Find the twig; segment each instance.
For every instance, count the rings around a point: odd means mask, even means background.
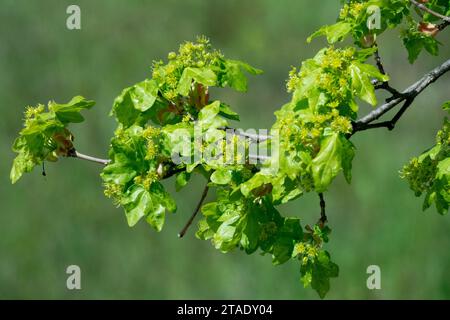
[[[381,74],[382,73],[384,75],[386,74],[384,68],[383,63],[382,65],[381,56],[380,58],[378,47],[376,47],[376,50],[374,54],[375,59],[376,63],[377,66]]]
[[[322,226],[327,222],[327,218],[325,208],[326,204],[324,198],[323,193],[319,193],[320,205],[320,217],[319,222]]]
[[[432,15],[445,21],[446,22],[450,23],[450,17],[448,17],[437,12],[436,12],[429,8],[425,6],[425,5],[414,0],[410,0],[410,2],[420,9]]]
[[[394,96],[398,96],[402,94],[397,90],[389,85],[388,82],[382,82],[380,83],[376,83],[374,87],[376,90],[381,89],[383,89],[387,91],[393,95]]]
[[[202,195],[200,199],[195,210],[189,219],[186,224],[180,232],[179,231],[178,237],[181,238],[183,237],[192,223],[194,219],[198,213],[208,193],[209,189],[208,185],[206,185],[203,191]]]
[[[87,155],[85,155],[77,151],[74,151],[68,156],[84,160],[102,164],[105,165],[107,165],[110,161],[111,160],[98,158]]]
[[[426,74],[420,79],[406,89],[397,96],[393,96],[390,100],[385,103],[354,123],[354,128],[352,134],[356,133],[358,131],[366,130],[368,124],[378,119],[393,108],[402,102],[406,100],[412,100],[408,103],[408,107],[412,103],[416,96],[420,94],[424,90],[431,84],[441,77],[444,74],[450,70],[450,59],[444,62],[444,63],[432,70]],[[374,125],[371,127],[379,127],[379,125]],[[400,116],[403,114],[402,112]]]
[[[449,21],[445,21],[437,25],[438,30],[441,31],[445,29],[446,27],[450,25],[450,22]]]
[[[390,86],[388,81],[381,82],[375,81],[374,86],[375,89],[383,89],[387,91],[393,95],[394,96],[401,95],[399,91],[394,88]],[[378,45],[374,54],[376,64],[381,74],[386,75],[386,74],[381,58],[379,54]]]

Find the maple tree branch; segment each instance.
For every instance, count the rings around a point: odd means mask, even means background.
[[[192,223],[194,219],[198,213],[207,195],[209,190],[209,186],[207,184],[204,189],[201,197],[195,209],[195,210],[183,228],[179,233],[177,237],[182,238],[185,234]]]
[[[426,74],[413,84],[403,91],[396,95],[394,95],[383,104],[365,116],[353,123],[353,131],[350,136],[357,132],[372,128],[385,127],[389,127],[397,122],[407,108],[411,105],[415,98],[431,84],[434,82],[447,72],[450,71],[450,59],[449,59]],[[391,121],[383,122],[385,123],[372,124],[372,122],[378,119],[396,106],[405,101],[405,103],[400,111],[394,117]]]
[[[425,4],[417,2],[416,0],[410,0],[410,2],[418,8],[434,16],[443,20],[448,23],[450,23],[450,17],[448,17],[439,13],[434,11],[426,6],[425,5]]]

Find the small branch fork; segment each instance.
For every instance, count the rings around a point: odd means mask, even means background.
[[[347,137],[349,137],[359,131],[369,130],[368,129],[385,127],[390,130],[394,129],[397,122],[408,108],[410,107],[416,97],[430,85],[447,72],[450,71],[450,59],[449,59],[426,74],[420,79],[403,91],[397,94],[393,94],[393,96],[387,99],[385,103],[368,114],[353,123],[353,132]],[[403,103],[401,108],[391,120],[375,123],[373,122],[401,103]]]
[[[394,96],[400,95],[400,94],[397,90],[390,86],[388,81],[381,82],[377,81],[375,81],[374,85],[375,89],[383,89],[387,91],[393,95]],[[386,73],[379,54],[378,47],[377,48],[374,54],[375,59],[377,67],[379,70],[381,74],[386,75]]]

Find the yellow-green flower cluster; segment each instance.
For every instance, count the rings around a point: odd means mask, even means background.
[[[298,255],[299,255],[301,260],[304,265],[308,263],[308,261],[309,261],[313,262],[316,257],[317,257],[319,253],[319,249],[314,245],[307,243],[303,242],[299,242],[294,246],[294,250],[293,252]]]
[[[154,61],[152,68],[152,77],[158,84],[160,91],[164,97],[170,101],[174,101],[177,97],[177,86],[184,69],[188,67],[201,68],[216,64],[223,56],[219,51],[212,49],[208,39],[204,37],[199,37],[196,42],[186,42],[180,46],[178,53],[172,52],[168,53],[168,63],[166,64],[162,61]]]
[[[104,186],[105,187],[104,191],[104,195],[109,198],[113,199],[113,201],[114,205],[119,206],[120,204],[120,198],[122,194],[122,186],[119,185],[114,183],[105,183]]]
[[[424,192],[428,190],[433,184],[437,169],[437,162],[428,157],[421,161],[417,158],[413,158],[407,165],[406,164],[400,173],[401,177],[406,179],[409,183],[410,187],[414,192],[416,196],[420,196]]]
[[[32,122],[32,120],[36,119],[37,116],[45,111],[45,106],[41,104],[40,104],[35,107],[29,106],[27,107],[25,113],[24,111],[25,121],[25,126],[29,126]]]
[[[348,18],[357,18],[365,8],[366,5],[362,3],[357,2],[353,2],[353,3],[346,4],[342,7],[340,11],[339,17],[342,21]]]
[[[158,180],[158,176],[156,172],[150,171],[145,174],[138,176],[137,175],[134,179],[134,183],[137,184],[142,185],[148,191],[152,183]]]
[[[148,126],[143,130],[142,135],[147,141],[147,149],[145,159],[147,160],[151,160],[158,156],[159,154],[159,139],[161,135],[161,129],[156,127],[150,126]]]

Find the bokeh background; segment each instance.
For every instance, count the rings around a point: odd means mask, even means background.
[[[238,251],[228,254],[219,253],[210,244],[196,239],[192,229],[184,239],[177,239],[177,233],[193,210],[200,195],[202,180],[194,179],[193,185],[175,195],[180,210],[167,218],[165,227],[160,235],[143,222],[132,228],[128,228],[122,209],[116,209],[103,194],[98,165],[69,158],[47,166],[47,178],[42,177],[39,168],[12,186],[9,180],[9,170],[14,156],[10,147],[22,124],[22,113],[25,107],[52,99],[64,103],[77,93],[97,101],[96,107],[87,113],[84,125],[72,126],[78,151],[102,157],[107,154],[109,140],[115,127],[115,120],[108,116],[113,99],[124,88],[149,76],[152,59],[164,58],[182,42],[204,33],[228,57],[244,60],[264,70],[264,75],[251,78],[248,94],[239,94],[227,89],[215,91],[215,96],[229,103],[241,114],[243,128],[268,128],[274,121],[273,112],[288,100],[285,83],[290,66],[312,56],[325,44],[323,38],[306,45],[305,38],[322,24],[335,22],[340,1],[295,0],[290,1],[258,0],[120,1],[0,0],[0,298],[77,299],[81,298],[158,299],[317,299],[316,293],[299,284],[299,264],[293,261],[274,268],[269,257],[256,254],[248,256]],[[437,214],[436,210],[421,211],[422,199],[415,198],[405,182],[399,178],[398,171],[407,160],[433,144],[435,133],[440,126],[444,115],[438,107],[450,98],[449,85],[450,75],[446,75],[422,94],[392,132],[382,129],[359,133],[352,139],[358,150],[354,163],[353,182],[349,187],[340,177],[326,195],[329,220],[333,231],[328,248],[340,268],[340,277],[333,280],[327,299],[450,299],[450,219]],[[388,32],[379,39],[381,55],[396,87],[403,88],[450,56],[449,44],[441,46],[441,57],[431,57],[423,53],[415,65],[410,65],[396,32]],[[284,214],[300,216],[304,224],[315,222],[319,213],[316,195],[308,195],[280,208]],[[66,290],[66,267],[72,264],[80,265],[82,272],[82,291]],[[71,3],[81,6],[82,29],[74,32],[66,29],[66,9]],[[366,286],[366,267],[372,264],[380,265],[382,274],[382,289],[370,291]],[[450,37],[448,30],[439,37],[444,42]],[[174,192],[173,180],[165,184]],[[361,104],[362,114],[371,108]]]

